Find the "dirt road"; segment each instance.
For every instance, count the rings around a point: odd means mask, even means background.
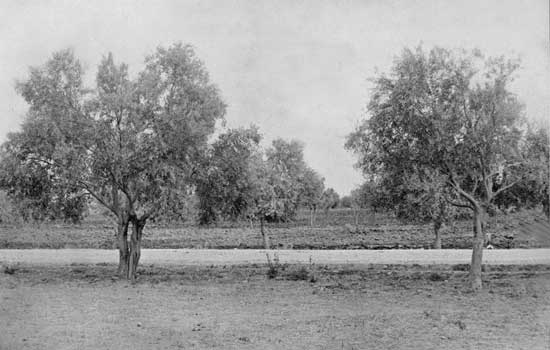
[[[422,265],[443,264],[456,264],[469,263],[471,256],[471,250],[274,250],[269,252],[272,258],[276,253],[281,263],[350,264],[418,264]],[[145,264],[174,265],[231,265],[261,263],[266,263],[266,250],[219,250],[197,249],[143,249],[140,263]],[[56,265],[114,263],[118,262],[118,250],[82,249],[40,249],[18,250],[2,249],[0,253],[0,263],[16,263],[46,265]],[[508,250],[485,250],[483,260],[485,264],[502,265],[509,265],[550,264],[550,249],[512,249]]]

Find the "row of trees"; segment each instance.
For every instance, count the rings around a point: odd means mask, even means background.
[[[197,193],[200,203],[200,222],[204,224],[212,223],[218,219],[231,220],[251,220],[288,221],[294,218],[299,208],[308,208],[310,212],[310,224],[314,223],[316,211],[320,208],[324,209],[333,208],[339,203],[339,197],[333,189],[329,188],[325,190],[324,179],[306,164],[303,155],[303,145],[297,141],[274,140],[271,146],[264,151],[260,146],[261,136],[255,126],[248,128],[231,129],[220,135],[213,144],[197,177]]]
[[[295,218],[298,208],[308,208],[310,212],[310,224],[314,225],[316,212],[320,208],[327,210],[336,206],[340,198],[333,189],[324,187],[324,179],[306,164],[303,155],[303,145],[297,141],[274,140],[269,148],[263,150],[260,146],[261,136],[256,127],[229,129],[214,142],[196,179],[196,192],[199,199],[199,214],[201,224],[209,224],[219,219],[235,221],[246,220],[259,221],[265,249],[271,249],[264,225],[265,221],[289,221]]]
[[[439,229],[444,222],[465,212],[472,218],[474,235],[470,276],[472,289],[481,289],[481,268],[483,247],[491,238],[484,235],[483,228],[486,217],[498,207],[530,207],[542,204],[548,214],[548,135],[543,128],[534,128],[526,123],[523,113],[523,106],[516,96],[509,91],[509,86],[519,65],[519,61],[502,58],[485,58],[478,52],[454,52],[436,47],[428,53],[418,47],[415,51],[406,49],[395,61],[389,74],[381,74],[373,80],[374,86],[366,117],[358,128],[348,136],[346,147],[356,153],[359,160],[357,164],[368,180],[358,192],[366,195],[370,205],[394,210],[399,217],[410,220],[433,222],[436,239],[435,246],[440,248]]]
[[[228,130],[209,143],[219,121],[223,119],[225,106],[215,85],[211,83],[207,71],[190,46],[178,44],[159,49],[146,58],[143,70],[132,79],[125,64],[116,64],[111,54],[104,57],[98,69],[94,88],[84,87],[83,66],[70,50],[58,52],[43,66],[31,68],[29,78],[17,84],[17,89],[30,107],[20,131],[9,135],[1,150],[0,186],[35,219],[63,216],[79,220],[88,199],[92,197],[106,209],[116,221],[120,256],[119,273],[133,280],[139,260],[143,228],[149,220],[163,216],[178,217],[194,195],[198,198],[201,223],[209,223],[221,219],[259,221],[266,248],[270,245],[263,229],[265,220],[291,220],[300,206],[310,208],[312,225],[317,209],[337,206],[338,197],[334,190],[324,188],[324,180],[305,163],[300,142],[277,139],[265,150],[260,147],[261,135],[255,127]],[[474,242],[470,275],[473,289],[481,289],[481,263],[484,243],[483,221],[497,207],[543,205],[548,213],[548,133],[525,124],[522,103],[507,89],[520,63],[502,58],[485,58],[478,52],[452,52],[438,47],[427,53],[419,48],[405,51],[395,62],[390,73],[376,76],[367,117],[348,138],[346,147],[356,153],[367,182],[351,196],[356,203],[369,203],[370,207],[394,210],[400,218],[418,221],[433,221],[436,238],[442,223],[459,214],[468,213],[473,219]]]
[[[91,197],[107,210],[116,223],[119,254],[119,274],[134,280],[139,259],[143,230],[147,222],[161,217],[176,218],[182,215],[192,198],[198,198],[200,221],[205,224],[218,220],[259,220],[267,249],[269,244],[263,228],[264,220],[291,220],[300,206],[310,208],[312,225],[317,209],[334,207],[339,199],[333,189],[324,190],[324,179],[306,164],[303,157],[303,145],[296,141],[275,140],[266,151],[260,147],[261,135],[256,127],[231,129],[211,141],[217,122],[223,120],[225,106],[215,85],[211,83],[207,71],[190,46],[177,44],[167,48],[159,48],[145,60],[144,69],[134,78],[129,76],[127,64],[116,64],[111,54],[104,57],[99,65],[93,89],[84,85],[84,71],[81,63],[70,49],[55,53],[43,66],[31,68],[29,78],[17,83],[17,90],[29,105],[29,110],[19,132],[11,133],[1,149],[0,186],[26,219],[68,218],[74,221],[80,220]]]

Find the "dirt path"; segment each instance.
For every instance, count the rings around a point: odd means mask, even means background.
[[[419,264],[423,265],[442,264],[456,264],[469,263],[471,256],[471,250],[275,250],[270,252],[271,256],[276,253],[281,263],[349,264]],[[228,250],[170,249],[143,249],[140,263],[145,264],[176,265],[229,265],[262,263],[266,262],[265,250]],[[40,249],[18,250],[2,249],[0,253],[0,262],[47,265],[118,263],[118,250],[82,249]],[[512,249],[508,250],[485,250],[483,258],[485,264],[508,265],[550,264],[550,249]]]

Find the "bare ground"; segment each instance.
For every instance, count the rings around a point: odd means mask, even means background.
[[[293,222],[272,224],[267,225],[272,247],[283,249],[389,249],[430,248],[433,242],[433,230],[431,225],[405,225],[392,218],[382,214],[375,220],[370,220],[365,212],[357,225],[353,217],[353,211],[337,210],[330,212],[326,218],[320,212],[318,223],[312,227],[308,226],[306,218],[302,217]],[[85,220],[81,225],[51,223],[16,225],[0,224],[0,248],[14,249],[45,248],[79,248],[112,249],[116,244],[113,222],[103,217],[96,217]],[[170,249],[186,248],[245,249],[261,249],[263,245],[258,225],[252,228],[246,223],[233,223],[216,227],[200,227],[192,225],[149,223],[145,226],[142,247]],[[487,226],[487,232],[492,233],[492,243],[495,248],[531,248],[550,247],[550,226],[540,226],[548,221],[540,212],[525,212],[492,218]],[[472,223],[464,219],[442,229],[442,247],[448,249],[472,249]]]
[[[131,285],[112,276],[116,266],[110,264],[68,266],[21,266],[0,275],[0,349],[319,349],[546,349],[550,344],[550,266],[493,266],[484,275],[485,290],[478,294],[471,294],[466,287],[466,266],[393,266],[283,265],[277,278],[267,279],[264,265],[202,267],[148,266],[141,267],[138,283]]]

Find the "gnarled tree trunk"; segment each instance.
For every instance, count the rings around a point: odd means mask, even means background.
[[[118,220],[117,227],[117,237],[119,253],[119,260],[118,273],[119,277],[124,278],[128,278],[129,260],[128,238],[127,240],[128,233],[129,219],[126,215],[121,215]]]
[[[471,264],[470,271],[470,278],[471,286],[474,291],[479,291],[482,287],[482,260],[483,250],[485,239],[482,228],[482,218],[483,214],[482,209],[479,205],[476,205],[474,209],[474,230],[473,247]]]
[[[441,249],[441,240],[440,231],[442,224],[440,221],[437,220],[433,222],[433,228],[435,236],[434,242],[433,245],[433,249]]]
[[[137,273],[137,267],[139,262],[141,251],[141,242],[143,229],[145,225],[145,220],[135,219],[132,222],[132,233],[130,239],[129,260],[128,267],[129,265],[128,277],[133,283],[136,279]]]

